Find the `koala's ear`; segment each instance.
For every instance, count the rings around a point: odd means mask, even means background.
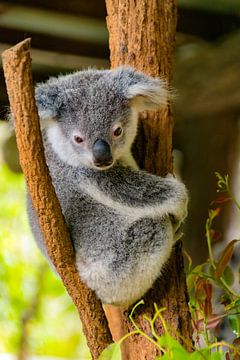
[[[158,109],[161,106],[167,104],[169,98],[169,94],[166,88],[165,82],[160,79],[156,79],[152,78],[146,76],[146,78],[139,82],[133,85],[129,86],[127,93],[127,98],[130,99],[131,105],[139,111],[150,110]]]
[[[141,72],[139,72],[131,68],[123,68],[120,70],[124,71],[129,78],[128,85],[127,89],[125,91],[126,97],[130,100],[131,106],[135,108],[138,111],[157,109],[161,106],[167,104],[169,100],[170,96],[167,86],[164,80],[158,78],[154,78],[147,75]]]
[[[61,98],[59,89],[57,85],[53,83],[53,85],[49,82],[42,84],[38,84],[35,89],[35,98],[41,123],[41,126],[48,126],[46,125],[50,122],[48,121],[54,121],[59,112],[59,110],[62,104],[62,100]]]

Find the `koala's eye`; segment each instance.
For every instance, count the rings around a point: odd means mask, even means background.
[[[77,135],[75,135],[74,138],[75,143],[79,144],[83,142],[83,138]]]
[[[120,137],[122,134],[123,130],[121,126],[119,126],[115,129],[114,129],[113,133],[114,137]]]

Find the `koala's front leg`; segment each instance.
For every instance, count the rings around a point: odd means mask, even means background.
[[[183,235],[183,224],[187,214],[188,197],[187,192],[185,187],[181,189],[180,187],[179,187],[177,195],[178,200],[176,201],[176,205],[175,210],[174,208],[172,212],[169,212],[169,217],[172,224],[174,237],[173,238],[174,242],[178,241]]]
[[[183,230],[182,232],[183,224],[183,219],[182,221],[175,218],[174,215],[170,214],[169,217],[172,225],[173,231],[173,241],[174,243],[178,241],[183,235]]]

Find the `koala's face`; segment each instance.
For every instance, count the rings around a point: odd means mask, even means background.
[[[46,128],[48,138],[58,156],[69,165],[90,167],[102,170],[109,168],[119,159],[129,153],[137,131],[137,122],[138,112],[150,108],[156,108],[167,100],[164,84],[161,80],[151,78],[130,68],[119,68],[115,70],[91,70],[79,72],[54,79],[50,79],[47,83],[36,87],[36,100],[42,126]]]
[[[128,151],[135,137],[137,129],[137,114],[129,105],[129,101],[120,98],[114,92],[110,92],[105,85],[93,84],[88,88],[86,93],[79,91],[70,91],[64,96],[65,98],[58,115],[56,116],[53,124],[48,127],[48,135],[50,140],[58,154],[63,159],[73,166],[79,166],[83,165],[96,168],[103,170],[113,165],[115,161]]]

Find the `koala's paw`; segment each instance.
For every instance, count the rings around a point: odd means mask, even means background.
[[[172,224],[174,237],[173,236],[173,241],[174,243],[178,241],[183,235],[183,222],[178,220],[174,215],[170,214],[169,216]]]

